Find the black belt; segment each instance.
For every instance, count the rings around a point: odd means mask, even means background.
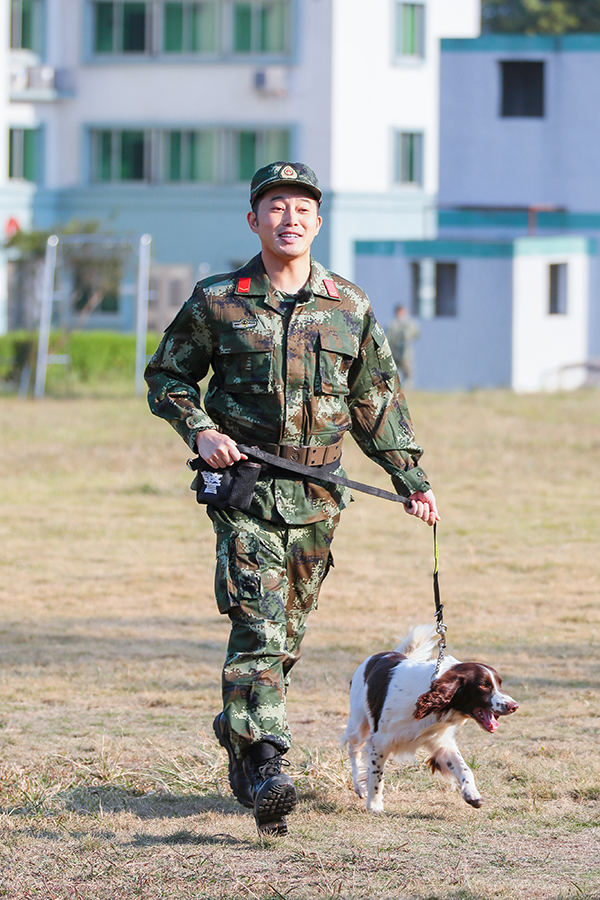
[[[406,506],[410,506],[411,502],[409,499],[385,490],[330,474],[331,462],[321,467],[313,465],[306,465],[283,456],[274,454],[255,446],[249,446],[238,442],[237,447],[243,454],[266,463],[271,467],[293,472],[301,476],[341,485],[352,489],[396,502],[402,503]],[[340,447],[339,459],[341,455],[341,441],[335,447]],[[287,445],[271,445],[282,447]]]

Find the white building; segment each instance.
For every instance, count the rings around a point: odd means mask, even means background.
[[[48,227],[74,219],[98,219],[103,227],[121,233],[152,233],[155,262],[189,268],[190,275],[228,270],[257,252],[256,239],[245,225],[249,180],[255,168],[275,159],[303,160],[316,170],[324,191],[324,226],[315,249],[316,256],[339,273],[353,277],[355,241],[433,237],[438,183],[440,37],[472,37],[479,33],[479,0],[269,0],[4,0],[0,39],[9,50],[10,92],[6,94],[7,71],[2,79],[0,154],[0,206],[5,228],[11,219],[23,227]],[[7,316],[0,311],[0,330]]]

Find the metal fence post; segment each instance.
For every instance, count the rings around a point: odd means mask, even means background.
[[[48,237],[46,249],[39,333],[34,397],[41,400],[44,396],[50,334],[57,250],[59,239],[55,234]]]
[[[140,237],[137,297],[136,338],[136,355],[135,388],[136,396],[142,396],[145,392],[144,372],[146,364],[146,342],[148,315],[149,276],[150,264],[150,255],[151,237],[148,233]]]

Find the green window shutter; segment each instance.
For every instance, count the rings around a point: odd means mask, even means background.
[[[257,168],[256,160],[257,140],[257,133],[253,131],[251,132],[239,132],[238,138],[239,144],[239,165],[237,175],[239,181],[249,181],[252,177]]]
[[[23,149],[22,172],[24,180],[33,182],[37,180],[38,174],[38,162],[37,155],[39,139],[39,134],[38,130],[30,129],[24,129],[23,134]]]
[[[199,182],[212,183],[215,181],[215,154],[216,136],[214,131],[206,130],[195,132],[190,133],[190,180]]]
[[[191,10],[191,48],[193,52],[208,53],[214,53],[217,51],[218,19],[216,2],[204,2],[200,3],[194,3]]]
[[[168,179],[171,181],[182,181],[182,131],[170,131],[168,134],[168,162],[169,166],[168,173]]]
[[[286,161],[290,157],[289,134],[286,130],[271,130],[264,133],[264,158],[261,162],[262,165],[267,165],[272,162],[281,161]]]
[[[252,3],[234,3],[234,35],[233,48],[236,53],[250,53],[252,50]]]
[[[286,3],[282,0],[271,0],[271,2],[262,2],[260,9],[260,51],[268,53],[283,53],[286,49],[286,11]]]
[[[142,2],[124,2],[122,5],[122,14],[123,18],[122,31],[122,48],[123,52],[143,52],[146,48],[146,4]]]
[[[145,176],[144,165],[144,147],[145,143],[143,131],[123,131],[121,134],[121,155],[120,176],[122,180],[143,181]]]
[[[113,176],[112,169],[112,143],[113,135],[111,131],[107,130],[96,132],[96,144],[97,154],[96,165],[97,169],[94,175],[94,180],[105,182],[110,182]]]
[[[111,2],[100,2],[95,4],[95,37],[94,48],[97,53],[112,53],[114,50],[113,42],[114,24],[114,4]]]
[[[164,6],[163,33],[163,50],[166,52],[183,52],[184,48],[184,14],[183,3],[166,2]]]

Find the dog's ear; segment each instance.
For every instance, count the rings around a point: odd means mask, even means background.
[[[421,719],[430,714],[440,714],[448,709],[455,694],[462,682],[460,674],[449,670],[437,680],[429,691],[423,694],[418,698],[413,715],[415,719]]]

